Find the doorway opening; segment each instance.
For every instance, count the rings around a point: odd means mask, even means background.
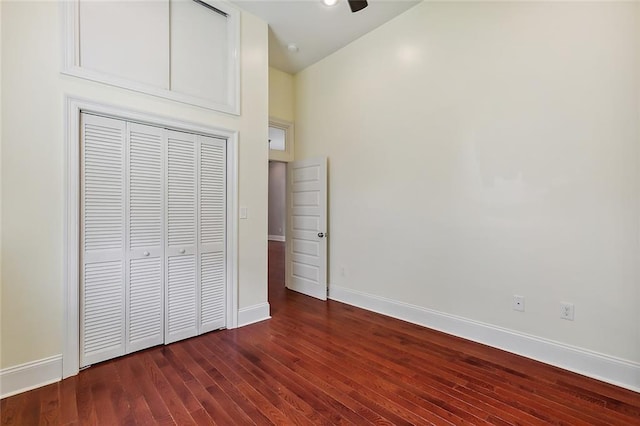
[[[273,304],[276,300],[284,296],[285,288],[285,264],[286,218],[286,185],[287,163],[276,161],[269,161],[268,210],[268,300],[273,310]]]

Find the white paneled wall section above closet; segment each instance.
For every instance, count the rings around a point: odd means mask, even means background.
[[[85,366],[149,347],[190,337],[226,326],[226,139],[172,130],[83,113],[81,124],[81,247],[80,302],[80,366]]]

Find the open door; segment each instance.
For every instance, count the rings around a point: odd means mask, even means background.
[[[319,158],[288,163],[287,170],[287,211],[286,264],[286,277],[285,281],[287,288],[325,301],[327,296],[327,158]]]

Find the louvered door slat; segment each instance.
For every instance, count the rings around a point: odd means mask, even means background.
[[[198,305],[198,281],[196,249],[197,218],[196,203],[197,186],[196,163],[196,136],[180,132],[169,131],[167,141],[167,183],[166,270],[166,284],[165,344],[193,336],[198,335],[197,309]]]
[[[199,204],[198,208],[200,228],[199,237],[200,269],[200,333],[222,328],[226,325],[226,267],[225,262],[226,224],[226,145],[225,141],[209,137],[199,136]]]
[[[132,123],[128,123],[128,212],[129,216],[128,237],[129,252],[128,285],[127,352],[139,350],[162,343],[164,339],[164,279],[163,275],[164,233],[164,180],[163,160],[166,131],[160,128]]]
[[[84,366],[125,354],[125,272],[124,268],[125,230],[125,180],[124,167],[125,125],[122,121],[82,114],[81,171],[81,230],[82,264],[80,284],[81,298],[80,333],[80,365]]]

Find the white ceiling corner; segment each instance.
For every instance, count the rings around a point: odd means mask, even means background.
[[[422,0],[369,0],[369,7],[352,14],[346,0],[339,0],[337,5],[328,8],[319,0],[231,0],[234,4],[266,21],[269,25],[269,65],[273,67],[292,74],[296,73],[329,55],[419,3]],[[289,52],[286,46],[291,43],[297,44],[299,52]]]

